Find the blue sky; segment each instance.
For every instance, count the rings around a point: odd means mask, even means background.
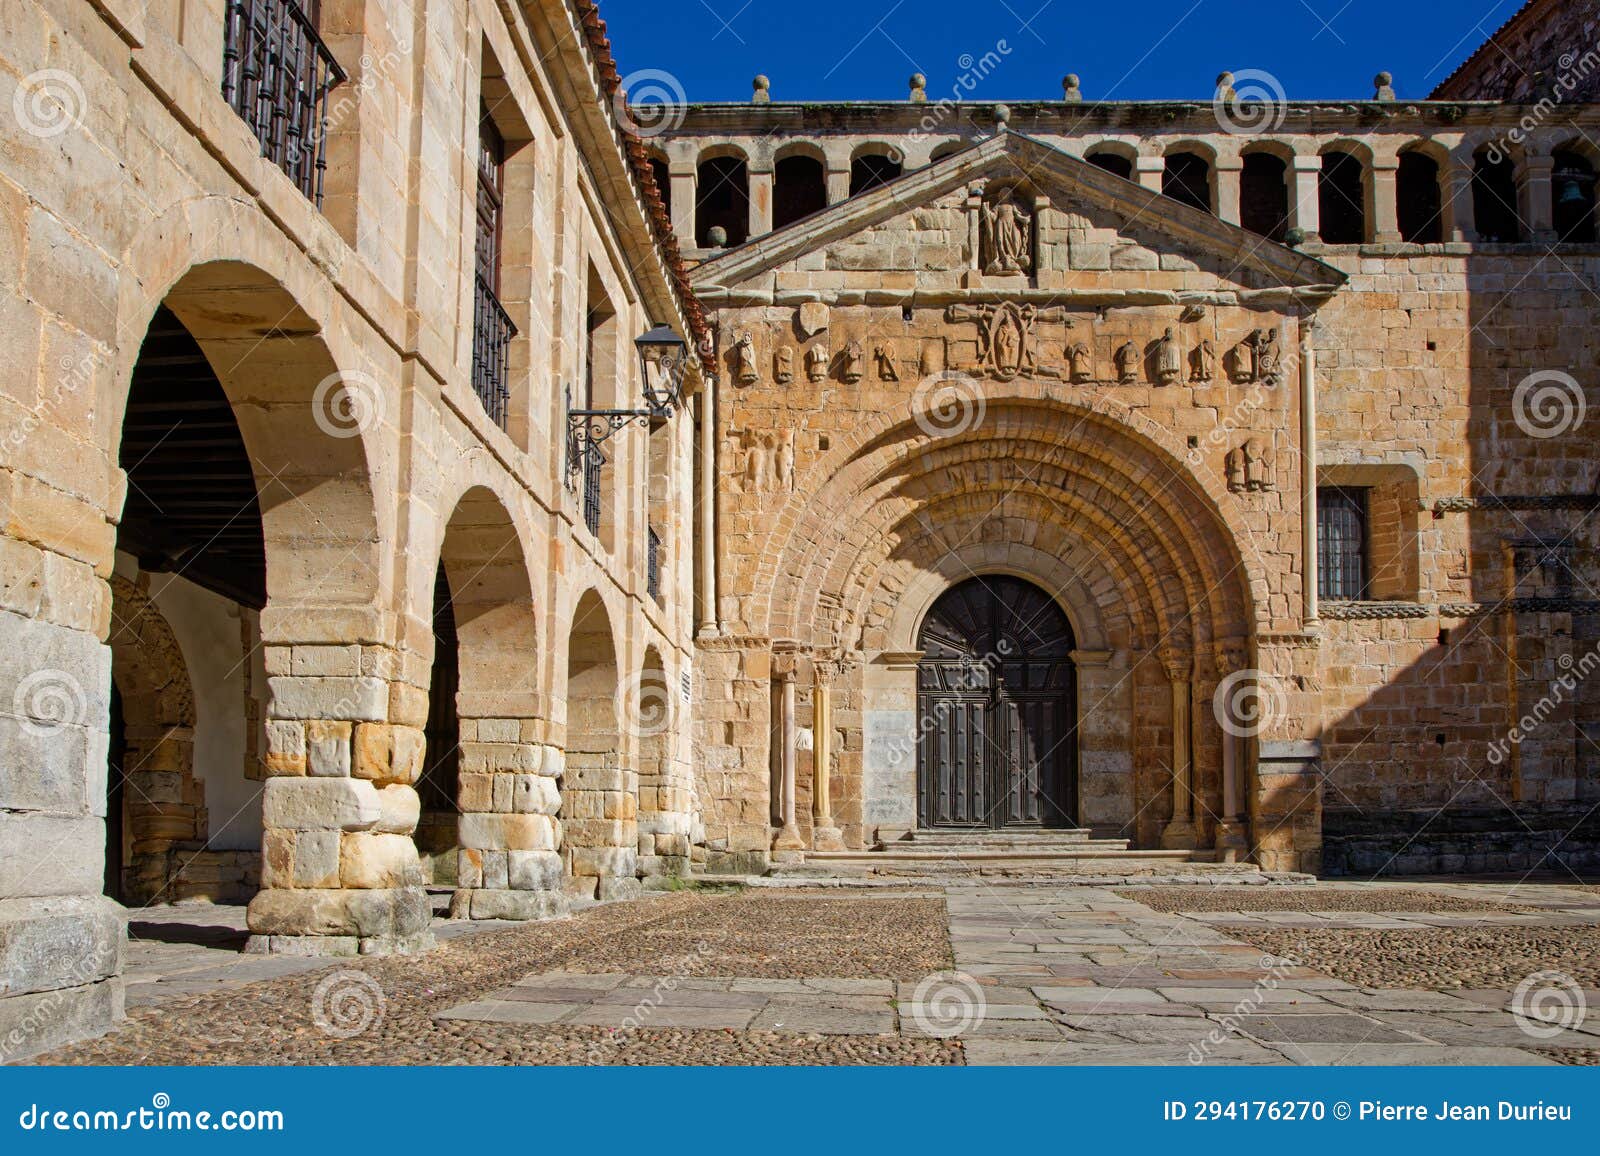
[[[1289,99],[1368,98],[1376,71],[1393,71],[1401,98],[1421,98],[1522,5],[1521,0],[1063,0],[599,0],[623,74],[658,68],[675,76],[689,100],[746,100],[754,74],[768,74],[777,100],[904,99],[912,71],[926,73],[932,98],[948,95],[967,65],[993,51],[1000,62],[968,98],[983,100],[1058,99],[1062,74],[1077,72],[1089,99],[1209,99],[1219,71],[1264,70],[1277,78]]]

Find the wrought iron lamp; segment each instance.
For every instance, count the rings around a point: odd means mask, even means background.
[[[600,455],[597,461],[604,462],[599,446],[620,430],[635,421],[646,426],[668,421],[683,403],[683,389],[687,366],[687,345],[667,324],[654,326],[634,341],[640,361],[644,407],[631,409],[611,408],[573,408],[570,387],[567,392],[568,449],[567,462],[568,485],[573,485],[591,455]]]

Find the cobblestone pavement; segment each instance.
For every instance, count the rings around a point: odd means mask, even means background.
[[[1222,894],[1236,889],[1013,886],[952,882],[932,893],[754,889],[731,894],[684,893],[589,909],[568,920],[491,931],[481,924],[439,924],[451,940],[423,957],[326,962],[239,955],[237,909],[182,912],[183,944],[135,941],[129,949],[130,1023],[115,1034],[42,1057],[48,1063],[290,1063],[1359,1064],[1594,1064],[1600,1049],[1600,990],[1567,988],[1548,976],[1519,1003],[1514,989],[1530,974],[1564,969],[1575,982],[1594,985],[1600,897],[1572,887],[1386,886],[1298,887],[1299,902]],[[1513,1006],[1550,1017],[1552,1024],[1519,1020]],[[1365,937],[1388,937],[1381,953]]]

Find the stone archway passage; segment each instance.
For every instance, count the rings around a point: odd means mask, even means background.
[[[1065,614],[1047,592],[1018,578],[997,575],[972,578],[951,588],[932,605],[918,636],[923,656],[918,665],[918,783],[919,823],[928,828],[1077,827],[1076,738],[1072,628]]]

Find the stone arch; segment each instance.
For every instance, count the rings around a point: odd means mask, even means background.
[[[112,653],[111,674],[122,703],[122,736],[112,735],[113,744],[121,740],[120,766],[111,772],[123,774],[121,814],[107,813],[111,839],[122,842],[120,899],[129,906],[149,904],[163,894],[175,880],[174,848],[204,840],[206,831],[204,788],[194,775],[194,735],[197,718],[194,694],[186,662],[170,624],[147,592],[147,579],[137,583],[115,573],[111,577],[111,623],[107,641]],[[114,794],[118,783],[107,784]]]
[[[660,649],[649,644],[638,672],[619,686],[618,712],[638,743],[638,871],[642,877],[683,875],[688,871],[691,808],[687,768],[677,754],[675,739],[679,725],[676,695]]]
[[[565,775],[561,797],[562,855],[568,891],[582,898],[615,898],[637,892],[637,769],[630,764],[618,704],[622,698],[618,642],[612,616],[599,593],[591,587],[576,600],[567,647],[567,675],[565,691]]]
[[[447,613],[451,638],[436,626],[436,644],[453,645],[453,656],[434,654],[434,676],[454,675],[454,703],[440,702],[440,687],[430,689],[431,717],[453,706],[459,742],[455,798],[424,781],[424,796],[460,808],[454,914],[476,918],[532,918],[558,910],[560,885],[558,761],[545,742],[547,703],[540,684],[538,617],[524,534],[504,500],[489,486],[475,483],[458,498],[440,537],[436,603]],[[428,772],[445,774],[449,763],[429,752]]]
[[[385,787],[411,784],[421,761],[421,729],[390,724],[390,671],[394,665],[389,565],[383,545],[395,514],[389,489],[397,456],[395,361],[383,361],[383,344],[355,340],[364,323],[304,256],[251,205],[221,196],[181,203],[143,231],[125,256],[125,266],[144,277],[123,280],[119,310],[124,332],[140,332],[163,307],[191,336],[219,383],[248,460],[264,542],[265,600],[259,616],[268,683],[261,890],[250,903],[250,926],[259,947],[307,952],[413,950],[427,943],[429,913],[411,836],[416,809],[385,807]],[[139,347],[129,346],[114,397],[106,398],[110,444],[119,438]]]
[[[1247,523],[1216,471],[1181,447],[1172,433],[1102,395],[1083,405],[1051,399],[1047,387],[1018,381],[993,392],[983,422],[966,434],[929,443],[913,415],[884,414],[864,425],[804,473],[793,495],[773,521],[769,548],[762,552],[748,614],[749,625],[774,637],[803,637],[798,618],[779,613],[783,605],[811,605],[832,559],[845,545],[838,526],[865,527],[872,519],[894,517],[896,507],[886,499],[906,496],[875,492],[932,447],[935,464],[941,453],[955,466],[999,432],[1031,432],[1020,441],[1031,453],[1062,454],[1061,434],[1075,433],[1074,450],[1082,453],[1072,469],[1103,474],[1110,496],[1125,504],[1127,495],[1148,492],[1157,476],[1172,483],[1148,503],[1147,520],[1157,507],[1172,506],[1162,515],[1176,543],[1188,542],[1173,559],[1191,560],[1209,584],[1218,581],[1218,560],[1237,561],[1238,579],[1221,591],[1231,597],[1228,631],[1265,631],[1266,572],[1251,540],[1239,538],[1226,528]],[[809,543],[829,543],[828,559]]]

